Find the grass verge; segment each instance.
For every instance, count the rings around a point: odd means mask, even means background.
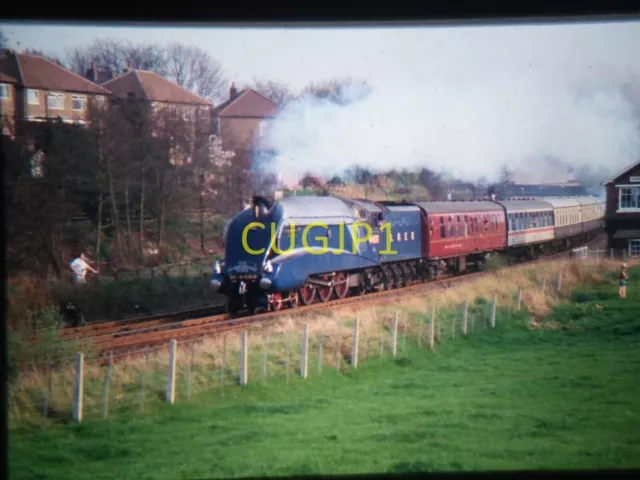
[[[167,359],[154,357],[145,371],[142,362],[115,367],[107,420],[103,420],[102,377],[97,371],[86,387],[95,397],[97,410],[83,424],[51,427],[43,433],[20,421],[11,431],[11,466],[13,478],[66,478],[72,469],[78,478],[176,478],[458,470],[638,467],[640,448],[636,372],[640,365],[639,268],[631,269],[628,299],[618,300],[612,271],[598,266],[555,265],[563,270],[564,293],[546,290],[544,306],[538,295],[541,288],[524,288],[523,311],[517,312],[502,295],[514,300],[513,291],[502,291],[495,330],[486,328],[488,308],[485,298],[506,284],[501,275],[510,275],[512,289],[526,280],[537,281],[530,270],[498,272],[494,278],[448,290],[413,302],[439,304],[440,341],[432,353],[424,345],[425,318],[409,300],[402,305],[397,357],[390,359],[389,311],[359,312],[362,323],[360,354],[367,359],[356,369],[345,367],[351,323],[332,316],[312,323],[312,333],[323,333],[321,360],[319,336],[312,337],[308,379],[302,379],[294,373],[299,364],[299,340],[271,330],[267,344],[268,373],[263,380],[264,332],[253,332],[248,387],[235,386],[233,367],[222,371],[228,381],[219,383],[221,350],[225,350],[227,367],[238,364],[231,337],[226,347],[214,342],[198,345],[191,364],[189,349],[181,352],[177,406],[161,403]],[[477,299],[469,313],[469,336],[462,337],[455,319],[467,294]],[[187,399],[184,365],[191,365],[191,397]],[[146,400],[141,402],[139,376],[145,372]],[[279,325],[280,333],[291,332],[290,318]],[[117,396],[127,397],[126,386],[133,387],[128,401],[117,405]],[[332,361],[340,360],[340,373]],[[55,391],[72,391],[57,385]],[[487,290],[480,297],[481,282]]]

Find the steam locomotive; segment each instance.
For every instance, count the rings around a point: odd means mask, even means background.
[[[448,274],[477,270],[492,256],[506,254],[517,259],[533,259],[547,252],[577,245],[595,236],[603,228],[604,208],[601,200],[591,197],[435,202],[377,202],[333,196],[292,196],[272,203],[262,197],[254,197],[251,205],[238,213],[228,222],[224,232],[225,259],[214,264],[210,287],[227,298],[227,311],[232,314],[272,311],[405,286],[417,282],[426,282]]]

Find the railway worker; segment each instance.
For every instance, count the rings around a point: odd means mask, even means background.
[[[99,271],[95,269],[89,264],[89,260],[83,252],[78,257],[73,260],[69,265],[73,275],[73,282],[76,284],[86,284],[86,279],[87,269],[98,275]]]
[[[618,277],[619,295],[622,298],[626,298],[626,289],[628,281],[628,276],[625,263],[622,263],[620,273]]]

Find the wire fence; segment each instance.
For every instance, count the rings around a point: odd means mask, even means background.
[[[189,342],[170,341],[168,351],[150,352],[145,355],[102,366],[87,352],[75,353],[72,364],[69,350],[57,357],[49,356],[45,369],[27,370],[9,385],[9,415],[12,423],[40,423],[43,428],[52,423],[107,418],[121,414],[138,414],[161,402],[178,403],[189,402],[194,394],[207,391],[222,397],[241,395],[246,385],[279,383],[284,389],[287,383],[325,375],[329,372],[344,374],[373,360],[408,358],[425,350],[435,352],[445,343],[459,342],[468,337],[528,318],[527,311],[537,303],[558,297],[588,274],[618,267],[596,250],[580,250],[572,261],[550,265],[542,274],[504,292],[468,296],[463,301],[444,304],[425,298],[421,305],[411,311],[385,308],[355,316],[318,318],[306,323],[287,317],[275,324],[256,324],[244,330],[229,332],[218,337]]]

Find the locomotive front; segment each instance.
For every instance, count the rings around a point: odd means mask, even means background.
[[[250,310],[267,307],[267,299],[259,283],[264,274],[273,272],[273,265],[266,259],[271,247],[273,236],[272,229],[276,228],[279,223],[281,215],[281,208],[279,204],[272,205],[265,199],[261,197],[255,197],[250,208],[238,213],[229,223],[225,235],[225,254],[223,262],[216,262],[213,268],[213,273],[210,285],[211,290],[219,292],[227,297],[227,311],[234,313],[246,308]]]

